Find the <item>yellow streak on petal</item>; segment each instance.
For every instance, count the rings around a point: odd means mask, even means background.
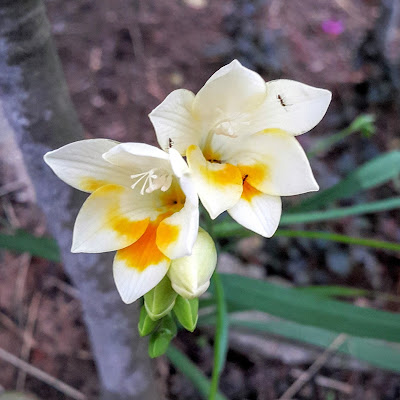
[[[99,188],[105,185],[107,185],[110,183],[105,181],[95,179],[93,178],[82,178],[81,183],[80,181],[80,186],[82,190],[90,192],[93,192]]]
[[[243,186],[242,199],[250,203],[251,203],[252,199],[257,196],[263,193],[259,191],[249,184],[246,179],[246,181],[244,181]]]
[[[207,162],[200,150],[196,145],[190,145],[187,150],[187,158],[190,168],[194,167],[202,177],[209,184],[218,186],[237,185],[241,185],[241,173],[237,167],[228,163],[220,164]]]
[[[157,245],[160,249],[164,250],[166,249],[172,244],[178,240],[179,235],[180,231],[180,227],[175,225],[172,225],[165,222],[161,222],[158,228],[157,233]]]
[[[123,261],[128,268],[133,268],[141,272],[151,265],[157,265],[164,261],[170,261],[159,249],[156,244],[156,235],[158,226],[160,222],[160,216],[157,220],[150,222],[144,234],[133,244],[121,250],[117,251],[116,257],[116,261]],[[162,218],[166,218],[163,214]]]
[[[253,186],[257,187],[261,186],[265,186],[265,182],[271,181],[271,176],[269,168],[266,164],[255,164],[251,165],[238,165],[239,168],[242,174],[243,180]]]

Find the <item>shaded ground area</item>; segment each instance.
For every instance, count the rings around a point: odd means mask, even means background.
[[[354,134],[349,140],[312,160],[312,165],[321,187],[328,187],[362,163],[382,152],[399,147],[399,125],[392,99],[383,97],[367,97],[372,68],[356,64],[356,51],[379,14],[379,1],[316,0],[268,1],[165,1],[47,0],[47,6],[55,37],[73,99],[88,137],[106,137],[121,141],[143,141],[155,145],[155,138],[147,115],[172,90],[182,87],[196,91],[217,68],[236,57],[262,74],[266,80],[284,77],[327,88],[334,93],[332,106],[324,121],[311,133],[301,137],[300,141],[307,150],[316,140],[348,125],[359,112],[371,111],[377,115],[377,133],[371,140]],[[28,256],[1,252],[0,315],[0,346],[77,389],[89,398],[96,398],[97,379],[76,295],[59,265]],[[232,264],[239,261],[239,271],[258,277],[279,278],[297,285],[316,284],[344,284],[400,295],[399,255],[317,241],[280,238],[265,240],[255,238],[240,241],[234,249],[235,259],[224,257],[223,271],[232,271]],[[222,377],[221,388],[229,399],[275,399],[284,392],[298,375],[299,370],[308,367],[319,352],[309,348],[287,347],[286,352],[301,351],[304,357],[291,361],[273,352],[268,357],[235,342],[233,337],[226,369]],[[298,399],[379,399],[394,400],[400,398],[400,376],[354,364],[343,359],[341,365],[328,363],[318,375],[330,379],[326,385],[316,378],[298,395]],[[0,141],[0,193],[2,226],[21,227],[40,235],[44,234],[46,225],[35,208],[31,191],[26,188],[24,175],[8,140]],[[398,211],[359,218],[351,218],[311,228],[395,241],[400,241],[400,217]],[[0,385],[7,389],[24,389],[48,400],[70,398],[34,378],[27,376],[0,359]],[[194,335],[180,334],[176,343],[209,375],[212,367],[212,333],[199,329]],[[190,384],[163,358],[157,361],[160,388],[169,399],[200,399]],[[357,197],[350,204],[397,195],[398,188],[389,185]],[[400,311],[397,303],[360,298],[358,304]],[[340,21],[343,32],[328,32],[325,21]]]

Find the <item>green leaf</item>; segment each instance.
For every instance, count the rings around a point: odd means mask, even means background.
[[[204,399],[208,399],[208,397],[210,390],[210,382],[204,375],[200,369],[183,353],[174,346],[170,345],[166,353],[167,356],[176,369],[189,379],[199,392]],[[216,400],[227,400],[227,398],[220,393],[216,393]]]
[[[173,310],[178,320],[185,329],[191,332],[193,332],[196,327],[198,316],[199,300],[198,298],[192,299],[186,299],[180,296],[178,296],[175,303]]]
[[[375,116],[370,114],[364,114],[359,116],[345,129],[337,133],[328,136],[318,141],[314,147],[311,150],[307,152],[307,156],[310,158],[325,151],[332,149],[333,146],[342,141],[347,137],[356,132],[361,132],[364,136],[368,137],[375,133],[375,128],[374,124],[375,120]]]
[[[303,223],[319,222],[333,219],[337,219],[357,215],[387,211],[400,208],[400,196],[388,199],[367,203],[357,205],[349,207],[345,207],[323,211],[305,212],[292,213],[283,215],[280,224],[281,226],[285,225]]]
[[[400,174],[400,151],[391,151],[393,152],[381,155],[366,163],[351,173],[344,179],[335,185],[308,198],[299,205],[289,211],[308,211],[317,209],[340,199],[348,198],[361,191],[375,187],[395,178]]]
[[[259,310],[281,318],[287,319],[302,324],[309,325],[355,336],[374,338],[396,342],[400,342],[400,315],[368,308],[357,307],[350,304],[305,293],[294,289],[284,288],[264,281],[233,275],[221,275],[226,298],[229,303],[240,309],[247,310]]]
[[[38,237],[18,229],[14,234],[8,234],[0,233],[0,248],[5,248],[3,249],[19,252],[27,252],[34,256],[38,256],[52,261],[59,262],[60,260],[60,255],[57,243],[52,238]]]
[[[378,298],[381,300],[395,302],[400,303],[400,296],[393,295],[389,293],[349,287],[330,285],[309,286],[298,288],[296,290],[314,295],[322,296],[327,297],[359,297],[361,296],[373,298]]]
[[[331,344],[338,334],[334,332],[323,329],[297,324],[292,322],[279,320],[263,321],[254,321],[239,319],[233,316],[230,320],[232,326],[248,328],[253,331],[264,332],[276,335],[310,344],[326,348]],[[400,372],[400,346],[397,344],[388,343],[381,341],[349,336],[345,343],[338,349],[339,352],[347,354],[381,368],[393,371]]]

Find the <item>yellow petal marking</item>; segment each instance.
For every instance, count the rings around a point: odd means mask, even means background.
[[[222,164],[207,162],[200,150],[196,145],[190,145],[187,150],[187,160],[190,168],[195,167],[206,182],[212,185],[220,186],[235,185],[241,185],[242,177],[240,170],[234,165],[227,163]]]
[[[255,164],[251,165],[238,165],[242,175],[244,181],[255,187],[261,187],[259,186],[265,187],[266,182],[271,180],[270,170],[266,164]]]
[[[243,182],[243,186],[242,199],[250,203],[251,203],[252,199],[257,196],[263,193],[259,191],[252,186],[246,180]]]
[[[80,186],[82,190],[89,192],[93,192],[103,186],[109,184],[109,182],[104,181],[91,178],[87,177],[89,178],[82,178],[80,182]]]
[[[116,261],[123,261],[128,268],[133,268],[141,272],[151,265],[157,265],[165,261],[169,261],[169,258],[164,255],[159,249],[156,243],[157,231],[161,221],[171,215],[171,211],[158,217],[155,221],[151,221],[148,225],[146,230],[139,240],[124,249],[117,251],[116,257]],[[163,245],[167,246],[176,240],[179,233],[179,227],[170,225],[170,228],[165,228],[165,231],[162,233],[163,237]]]

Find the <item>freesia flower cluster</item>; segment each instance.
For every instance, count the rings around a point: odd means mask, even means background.
[[[121,143],[104,139],[85,140],[69,144],[46,154],[44,159],[60,179],[77,189],[90,193],[77,216],[73,236],[72,251],[92,253],[116,251],[113,266],[115,283],[123,301],[130,304],[144,295],[144,306],[139,327],[142,334],[147,334],[155,330],[157,321],[169,325],[171,309],[186,329],[193,330],[197,319],[197,299],[208,287],[217,259],[215,247],[211,236],[199,227],[199,199],[213,220],[226,210],[232,218],[245,227],[265,237],[271,237],[277,228],[281,214],[281,196],[289,196],[318,190],[308,159],[295,137],[312,129],[323,118],[331,99],[331,92],[288,80],[264,81],[258,74],[244,67],[236,60],[217,71],[196,95],[185,89],[175,90],[149,115],[161,149],[143,143]]]

